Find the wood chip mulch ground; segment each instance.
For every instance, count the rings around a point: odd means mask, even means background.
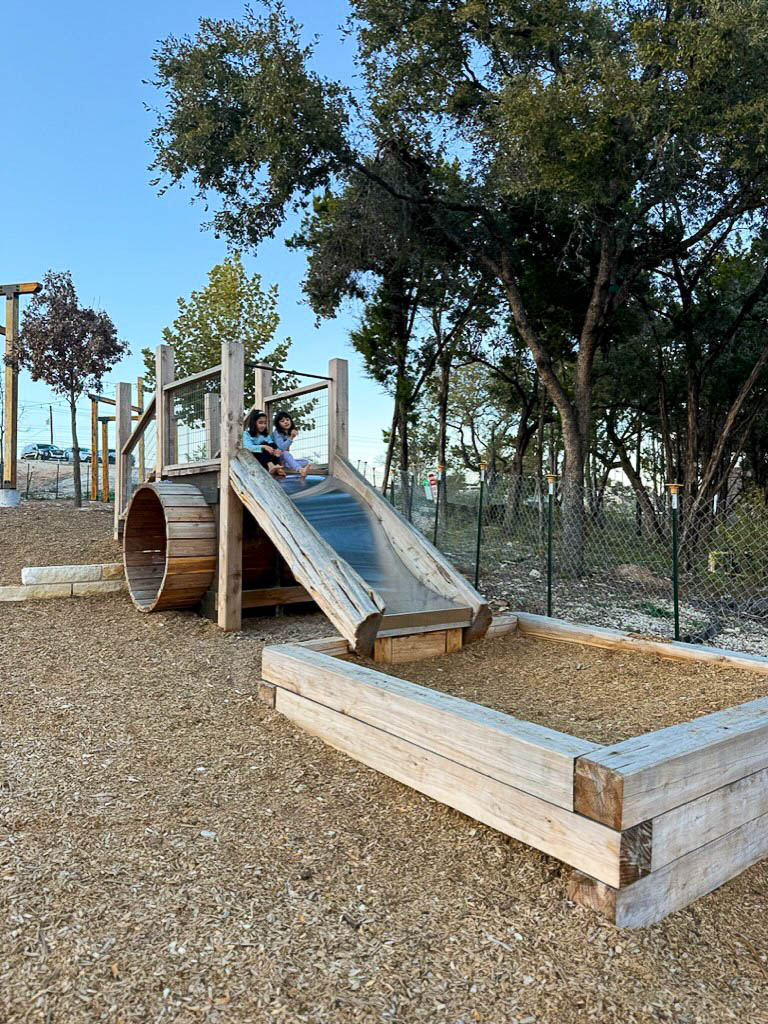
[[[77,511],[70,500],[23,501],[13,510],[0,509],[0,585],[19,585],[21,581],[21,569],[26,566],[101,563],[122,561],[121,546],[112,539],[113,506],[88,501]]]
[[[64,1024],[171,1022],[225,1024],[387,1022],[523,1024],[768,1021],[768,866],[762,864],[658,926],[624,933],[564,899],[566,870],[560,864],[368,770],[299,731],[255,699],[262,645],[332,633],[321,616],[249,619],[243,632],[226,635],[193,614],[140,615],[124,596],[0,605],[0,1022]],[[37,540],[32,524],[24,544],[30,561],[42,565],[48,539]],[[81,561],[102,560],[92,549]]]
[[[715,665],[676,661],[629,652],[615,652],[584,645],[573,645],[510,634],[467,646],[461,652],[434,659],[386,667],[388,673],[596,743],[608,744],[672,725],[768,695],[768,675]],[[380,670],[383,666],[365,661],[368,666]]]

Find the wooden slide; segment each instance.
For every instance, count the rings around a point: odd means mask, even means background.
[[[230,461],[230,481],[234,491],[285,560],[297,581],[304,587],[340,633],[359,654],[371,654],[376,636],[402,636],[414,633],[462,628],[465,642],[482,638],[492,619],[486,602],[440,553],[341,457],[333,459],[334,475],[302,485],[292,479],[294,493],[264,470],[252,454],[241,449]]]

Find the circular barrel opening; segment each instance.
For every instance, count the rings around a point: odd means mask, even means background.
[[[216,528],[213,513],[199,490],[192,485],[162,482],[143,485],[135,492],[128,509],[124,525],[124,563],[126,579],[132,599],[137,608],[146,612],[172,608],[181,608],[197,604],[212,584],[216,566]]]

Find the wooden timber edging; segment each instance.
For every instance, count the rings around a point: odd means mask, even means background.
[[[599,746],[346,661],[352,649],[343,637],[331,637],[264,648],[260,697],[299,726],[361,762],[500,831],[564,861],[574,869],[568,884],[569,898],[604,915],[620,927],[640,927],[656,922],[723,884],[768,854],[768,697],[610,746]],[[546,635],[552,621],[520,613],[495,619],[488,632],[497,636],[517,630],[530,635]],[[583,644],[585,634],[602,634],[583,626],[564,633],[554,624],[559,639]],[[611,646],[631,637],[608,630]],[[755,658],[735,659],[741,668],[754,669]],[[702,661],[720,660],[720,652],[709,648]],[[652,641],[638,653],[660,653]]]
[[[241,449],[230,461],[229,478],[234,491],[283,558],[298,583],[302,585],[337,629],[360,655],[371,655],[385,607],[383,599],[355,570],[339,557],[332,547],[324,540],[251,453]]]
[[[472,622],[464,631],[464,644],[483,638],[491,623],[491,615],[487,602],[441,553],[378,492],[368,482],[338,451],[332,459],[332,473],[343,483],[352,489],[377,519],[397,554],[413,575],[425,585],[442,596],[472,610]]]
[[[768,675],[768,658],[709,646],[672,641],[665,641],[642,637],[614,629],[569,623],[564,620],[526,613],[520,612],[514,614],[521,634],[551,641],[597,647],[608,650],[622,650],[645,655],[654,655],[667,659],[722,665]]]

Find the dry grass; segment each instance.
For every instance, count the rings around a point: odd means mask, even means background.
[[[122,595],[111,599],[2,605],[3,658],[0,687],[0,1019],[3,1023],[208,1022],[219,1024],[394,1022],[573,1024],[577,1022],[710,1022],[763,1020],[768,990],[767,865],[759,865],[699,903],[644,931],[623,933],[564,900],[564,872],[558,863],[364,768],[298,731],[254,699],[262,645],[331,632],[321,616],[251,619],[241,634],[225,635],[192,614],[140,615]],[[42,550],[30,530],[24,544],[32,562],[43,563]],[[101,560],[90,548],[80,560]]]
[[[405,665],[387,666],[388,673],[597,743],[609,744],[768,695],[768,676],[714,665],[675,661],[628,652],[613,652],[583,645],[572,645],[510,634],[465,647],[460,653]]]

